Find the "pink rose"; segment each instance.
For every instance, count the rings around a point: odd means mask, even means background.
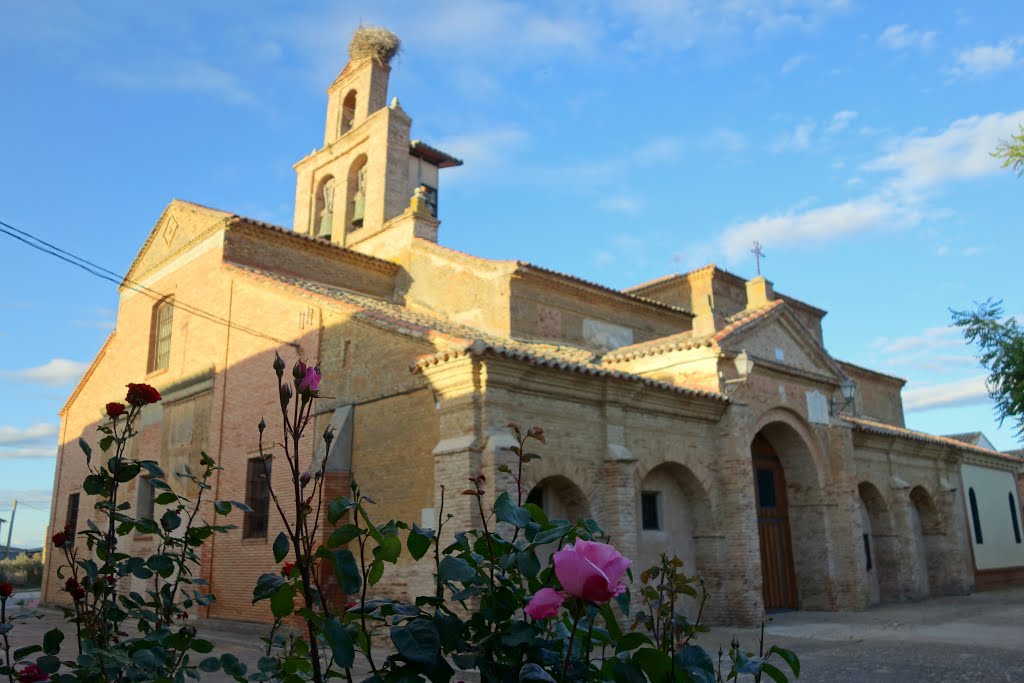
[[[317,367],[311,366],[305,369],[304,375],[300,381],[297,388],[299,393],[304,395],[315,394],[318,392],[320,383],[322,376],[320,371]]]
[[[631,562],[607,544],[578,540],[575,545],[569,545],[554,554],[555,573],[566,593],[592,603],[604,603],[625,592],[626,586],[622,579]]]
[[[546,587],[538,591],[530,600],[524,610],[527,615],[534,619],[543,619],[556,616],[563,603],[565,598],[565,594],[550,587]]]

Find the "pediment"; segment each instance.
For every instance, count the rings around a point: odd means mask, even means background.
[[[223,228],[226,220],[233,214],[174,199],[160,216],[125,276],[125,281],[138,282],[157,269],[181,255],[213,233]]]
[[[799,372],[822,376],[839,381],[846,377],[836,362],[797,318],[782,303],[773,314],[735,331],[719,342],[719,347],[732,352],[746,351],[753,359],[777,368],[791,368]]]

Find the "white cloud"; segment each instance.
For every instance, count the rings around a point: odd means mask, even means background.
[[[511,153],[523,147],[529,142],[530,136],[526,131],[514,125],[502,125],[496,127],[444,138],[438,141],[437,146],[465,162],[465,173],[471,175],[498,165],[511,157]]]
[[[0,445],[20,445],[26,443],[54,437],[58,434],[58,429],[57,425],[46,423],[41,423],[25,428],[20,428],[8,426],[0,426]]]
[[[875,194],[847,202],[821,207],[793,210],[785,213],[765,216],[734,225],[726,229],[720,240],[720,246],[727,257],[734,260],[744,257],[754,239],[772,245],[803,244],[826,241],[847,234],[863,231],[909,227],[918,223],[922,216],[909,205]]]
[[[746,149],[747,145],[746,137],[740,132],[726,127],[720,127],[712,130],[706,140],[707,145],[715,149],[733,153],[741,152]]]
[[[796,69],[804,63],[807,59],[807,55],[796,55],[786,60],[780,68],[780,74],[784,75]]]
[[[640,203],[635,197],[625,196],[615,196],[603,198],[597,202],[597,207],[604,210],[629,214],[636,214],[640,207]]]
[[[865,164],[864,169],[874,171],[890,171],[898,174],[893,187],[904,191],[925,189],[946,181],[966,179],[1000,172],[1001,162],[990,155],[1001,139],[1009,138],[1024,120],[1024,110],[1007,114],[999,113],[974,116],[954,121],[947,129],[935,135],[913,135],[898,139],[889,146],[889,152]]]
[[[57,453],[57,446],[21,446],[12,448],[0,448],[0,460],[6,459],[23,458],[45,458],[56,457]]]
[[[0,376],[28,383],[33,383],[51,386],[64,386],[77,382],[87,369],[90,364],[61,358],[55,358],[40,366],[13,371],[0,371]]]
[[[792,131],[777,139],[771,146],[771,150],[776,153],[779,153],[790,150],[804,150],[810,147],[811,142],[811,138],[816,126],[812,120],[807,119],[795,127]]]
[[[214,95],[236,104],[251,104],[255,98],[240,82],[237,76],[215,66],[197,61],[179,61],[164,64],[138,65],[140,64],[123,65],[119,68],[99,72],[94,76],[99,82],[115,87],[139,90],[161,90],[183,92],[193,92]]]
[[[847,128],[858,115],[858,112],[850,110],[842,110],[834,114],[826,130],[826,134],[835,134]]]
[[[679,158],[684,146],[681,139],[673,137],[659,137],[637,148],[633,154],[633,158],[637,163],[646,164],[675,161]]]
[[[889,25],[878,37],[878,42],[885,47],[894,50],[902,50],[913,47],[928,51],[933,46],[938,33],[934,31],[922,31],[911,29],[907,24]]]
[[[52,490],[17,490],[5,489],[0,491],[0,508],[10,508],[15,498],[19,503],[38,508],[47,508],[51,505],[52,495]]]
[[[969,378],[937,384],[919,386],[915,385],[903,391],[903,400],[905,411],[912,412],[947,407],[985,404],[989,402],[989,396],[986,384],[987,375],[978,375]]]
[[[919,334],[895,338],[881,337],[877,338],[871,343],[872,347],[877,349],[884,354],[889,354],[913,352],[928,352],[939,348],[962,347],[964,342],[959,329],[951,326],[929,327]]]
[[[975,77],[984,76],[1013,66],[1019,62],[1016,47],[1020,40],[1005,41],[997,45],[981,45],[957,51],[955,55],[955,65],[948,71],[953,77]]]

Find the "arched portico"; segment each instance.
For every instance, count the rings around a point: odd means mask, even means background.
[[[863,546],[859,568],[867,578],[868,588],[868,604],[873,605],[885,602],[892,602],[900,600],[899,577],[899,542],[888,505],[877,487],[870,482],[864,481],[858,485]]]
[[[766,609],[835,609],[835,583],[829,531],[834,511],[826,493],[823,459],[813,434],[803,421],[788,411],[776,410],[764,415],[750,444],[762,572],[764,605]]]
[[[942,517],[931,494],[922,486],[916,486],[910,491],[909,500],[911,543],[911,597],[920,598],[943,594],[942,588],[947,569],[947,539]]]
[[[586,495],[578,486],[565,476],[559,475],[552,475],[538,481],[528,492],[524,502],[533,503],[542,508],[550,519],[564,519],[572,521],[588,517],[590,513],[590,506]]]

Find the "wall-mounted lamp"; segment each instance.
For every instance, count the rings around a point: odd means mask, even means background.
[[[841,400],[833,400],[830,404],[830,411],[832,416],[840,416],[844,410],[852,404],[855,398],[857,390],[857,384],[847,377],[839,385],[839,391],[841,396]]]
[[[731,396],[742,384],[746,382],[754,367],[754,362],[744,349],[734,357],[734,363],[737,373],[737,377],[733,379],[724,379],[724,373],[719,372],[719,376],[723,383],[724,392],[727,396]]]

